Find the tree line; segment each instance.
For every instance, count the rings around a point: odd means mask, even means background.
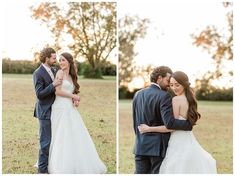
[[[199,89],[195,89],[195,93],[197,101],[198,100],[215,101],[233,101],[233,88],[226,88],[228,89],[222,88],[218,88],[211,86],[208,87],[204,86]],[[123,87],[119,87],[119,99],[132,99],[134,95],[139,89],[135,89],[134,91],[130,91],[127,87],[121,86]],[[172,92],[170,91],[169,91],[172,95],[173,96],[174,96]]]
[[[26,60],[12,60],[9,58],[4,58],[2,61],[2,73],[22,74],[31,74],[39,67],[40,63],[41,62],[37,62]],[[110,76],[116,76],[116,65],[108,61],[103,61],[100,67],[100,69],[98,69],[96,74],[98,79],[101,75]],[[76,61],[75,63],[77,67],[78,76],[79,75],[84,75],[84,77],[89,78],[90,78],[90,74],[91,66],[89,63],[85,62],[78,62]],[[92,76],[96,79],[95,74],[94,76],[92,72]]]
[[[213,61],[214,71],[207,71],[202,77],[197,79],[196,82],[195,93],[198,100],[233,101],[233,87],[225,88],[218,88],[211,85],[214,80],[219,80],[223,78],[229,78],[229,84],[232,80],[233,72],[234,71],[227,68],[228,65],[232,64],[233,58],[233,49],[232,51],[233,43],[233,6],[232,2],[223,2],[222,4],[226,10],[225,19],[228,24],[221,29],[221,28],[212,24],[203,29],[198,32],[194,32],[191,36],[192,40],[192,44],[196,47],[203,48],[211,57]],[[119,99],[128,98],[132,98],[134,94],[138,89],[131,91],[129,90],[128,85],[135,77],[142,78],[144,82],[147,83],[149,78],[145,75],[149,75],[151,69],[151,66],[141,68],[136,65],[134,57],[138,54],[134,49],[137,40],[144,38],[147,32],[148,27],[151,22],[150,20],[145,18],[141,19],[137,16],[126,16],[119,20],[119,70]],[[144,88],[147,85],[145,83]]]

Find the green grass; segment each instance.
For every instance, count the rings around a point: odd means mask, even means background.
[[[36,99],[32,81],[32,75],[3,74],[2,86],[3,90],[3,118],[2,125],[3,129],[2,134],[3,141],[2,162],[2,172],[5,174],[30,174],[37,173],[36,168],[33,167],[38,157],[38,148],[39,144],[38,135],[38,123],[37,119],[33,117],[34,104]],[[116,81],[115,77],[106,77],[102,80],[84,79],[79,77],[81,103],[78,108],[95,144],[100,157],[104,162],[108,169],[108,173],[116,173]]]
[[[233,174],[233,132],[232,128],[233,124],[232,117],[232,102],[219,102],[199,101],[199,111],[202,116],[198,123],[199,124],[194,127],[193,131],[197,139],[204,149],[208,151],[216,159],[218,172],[220,174]],[[133,130],[131,109],[132,109],[130,100],[120,100],[119,103],[119,167],[119,173],[123,173],[128,174],[134,173],[134,156],[132,153],[134,143],[134,139],[135,139]]]

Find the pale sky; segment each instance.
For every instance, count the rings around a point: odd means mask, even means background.
[[[189,78],[193,80],[200,74],[204,73],[206,70],[210,70],[213,68],[212,61],[209,54],[205,51],[192,45],[193,40],[190,36],[190,34],[203,29],[208,25],[213,25],[218,26],[221,31],[227,26],[225,15],[225,9],[220,2],[192,1],[159,1],[150,0],[146,1],[120,1],[118,4],[118,16],[122,17],[125,15],[136,15],[142,18],[148,18],[151,22],[145,38],[138,41],[136,45],[135,49],[138,54],[135,59],[138,65],[144,65],[151,64],[157,66],[162,65],[166,65],[172,68],[173,71],[181,70],[188,74]]]
[[[2,26],[4,35],[3,36],[3,48],[2,52],[3,57],[7,56],[13,59],[32,59],[33,55],[32,49],[33,47],[37,50],[39,50],[48,43],[48,44],[52,44],[53,41],[51,37],[51,33],[49,31],[46,26],[40,25],[39,21],[34,20],[30,17],[31,15],[29,8],[30,5],[34,5],[32,1],[7,1],[2,5],[4,5],[3,12],[4,16]]]
[[[31,12],[29,8],[31,5],[40,3],[40,1],[35,2],[33,1],[17,1],[9,0],[1,3],[3,12],[2,11],[3,17],[1,27],[3,31],[2,42],[2,57],[9,57],[12,59],[27,59],[31,60],[33,57],[33,51],[40,51],[46,44],[53,45],[53,40],[51,32],[47,28],[45,24],[41,25],[39,21],[31,18]],[[117,53],[117,49],[114,49],[110,55],[110,59],[112,59],[112,62],[117,63],[117,59],[115,53]],[[67,48],[63,48],[62,51],[67,51]],[[67,2],[65,1],[61,1],[62,3]]]
[[[197,76],[212,68],[213,68],[212,61],[209,54],[205,51],[192,45],[192,41],[190,34],[203,29],[208,25],[212,24],[219,27],[219,30],[223,31],[223,28],[227,26],[225,15],[226,9],[222,6],[221,2],[215,1],[182,1],[184,0],[177,1],[137,0],[119,0],[117,4],[118,6],[118,17],[122,17],[125,15],[137,15],[141,18],[149,18],[151,22],[145,38],[139,40],[136,46],[136,51],[139,53],[135,59],[139,65],[145,65],[150,64],[158,66],[159,65],[166,65],[172,68],[173,71],[181,70],[187,73],[192,81]],[[7,56],[13,59],[31,59],[33,55],[32,49],[39,52],[44,45],[53,43],[50,32],[45,25],[40,25],[39,21],[32,19],[29,6],[34,4],[36,2],[30,1],[18,1],[8,0],[1,4],[1,13],[2,21],[1,25],[2,35],[1,40],[3,57]],[[117,53],[117,48],[112,54]]]

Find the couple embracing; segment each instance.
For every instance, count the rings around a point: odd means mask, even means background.
[[[135,159],[135,173],[140,174],[216,174],[217,172],[215,159],[199,145],[191,130],[201,116],[197,110],[197,104],[194,93],[190,87],[189,79],[185,73],[179,71],[172,73],[172,71],[169,67],[161,66],[154,69],[150,76],[151,85],[137,92],[136,93],[133,100],[133,123],[135,135],[136,136],[134,149]],[[170,94],[166,91],[170,87],[176,96],[172,99]]]
[[[41,65],[39,67],[33,74],[33,80],[37,99],[35,108],[34,115],[39,121],[39,130],[40,146],[38,164],[38,173],[75,174],[93,174],[97,173],[101,174],[106,172],[106,167],[100,159],[97,153],[95,146],[81,117],[76,108],[79,104],[81,98],[77,95],[80,87],[77,81],[77,74],[76,69],[72,55],[69,53],[63,53],[60,55],[59,62],[60,68],[58,71],[52,68],[56,62],[56,53],[54,49],[50,48],[46,48],[41,51],[40,56]]]

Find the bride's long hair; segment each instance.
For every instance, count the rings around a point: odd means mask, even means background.
[[[77,81],[78,79],[77,72],[75,68],[75,65],[74,60],[71,54],[66,52],[65,52],[61,54],[69,63],[70,67],[69,73],[71,76],[73,83],[75,87],[74,91],[73,93],[77,94],[81,91],[79,91],[80,86]]]
[[[195,125],[198,119],[200,119],[201,116],[199,112],[198,114],[197,107],[197,103],[196,98],[194,94],[193,90],[190,86],[190,83],[188,77],[184,72],[178,71],[176,72],[174,72],[171,77],[173,77],[178,83],[184,87],[185,95],[187,99],[189,105],[187,113],[187,117],[191,124],[194,125]]]

